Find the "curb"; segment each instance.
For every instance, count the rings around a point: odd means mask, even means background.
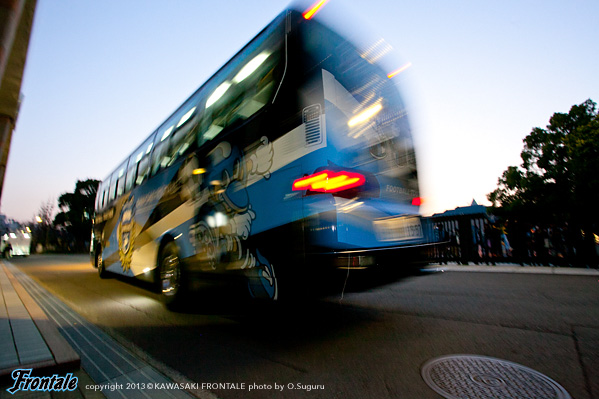
[[[81,362],[79,356],[58,330],[56,324],[50,320],[42,309],[17,280],[9,269],[4,263],[0,263],[14,289],[27,311],[52,355],[52,359],[39,362],[20,364],[0,370],[0,382],[10,381],[12,371],[19,369],[34,369],[39,374],[57,374],[66,372],[79,370]]]
[[[579,276],[599,276],[599,269],[570,268],[546,266],[520,266],[505,264],[499,264],[494,266],[488,265],[448,265],[434,264],[426,267],[422,270],[430,272],[474,272],[499,273],[524,274],[564,275]]]

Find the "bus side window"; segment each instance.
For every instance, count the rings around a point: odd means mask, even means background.
[[[156,136],[154,143],[154,150],[152,154],[151,172],[151,176],[156,175],[159,171],[165,167],[168,162],[165,157],[167,152],[172,133],[175,127],[174,123],[167,121],[167,124],[163,125],[159,130]]]
[[[108,204],[109,190],[110,184],[110,178],[108,178],[105,183],[103,190],[102,199],[102,208],[106,208],[106,207]]]
[[[125,190],[126,167],[127,163],[124,163],[121,168],[118,169],[118,173],[117,178],[118,178],[117,183],[117,189],[116,196],[117,198],[124,194]]]
[[[150,156],[146,154],[141,160],[138,165],[137,176],[135,184],[137,186],[141,184],[145,181],[148,176],[150,168]]]
[[[166,163],[164,159],[166,154],[166,151],[168,147],[168,141],[163,141],[165,142],[158,143],[152,155],[152,170],[151,175],[154,176],[159,170],[163,169]]]
[[[142,145],[134,154],[135,158],[135,165],[137,165],[137,171],[135,179],[135,186],[142,184],[148,177],[150,169],[150,157],[154,144],[154,133]]]
[[[102,208],[103,204],[103,197],[104,191],[103,193],[105,182],[102,182],[98,188],[96,201],[95,206],[95,210],[98,211]]]
[[[99,210],[103,208],[104,198],[104,190],[102,186],[102,190],[98,192],[98,199],[96,209]]]
[[[172,165],[194,142],[196,137],[198,124],[198,118],[195,118],[188,121],[179,128],[172,137],[168,153],[166,157],[168,166]]]
[[[127,173],[125,187],[125,191],[129,191],[133,188],[135,181],[137,169],[137,165],[138,165],[133,158],[132,156],[129,163],[129,167]]]
[[[109,193],[108,202],[112,202],[116,197],[117,179],[118,181],[117,176],[116,171],[111,177],[111,182],[109,190]]]
[[[255,114],[270,102],[275,94],[281,68],[284,64],[282,57],[283,51],[283,44],[277,35],[273,35],[258,47],[233,69],[229,70],[229,76],[222,80],[224,82],[213,91],[207,99],[201,120],[197,143],[201,145],[215,138],[223,129],[240,124]],[[223,86],[227,88],[222,93],[218,90]]]

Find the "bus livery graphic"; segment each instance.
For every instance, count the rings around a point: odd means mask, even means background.
[[[195,223],[190,227],[191,239],[198,254],[202,254],[212,269],[227,255],[229,267],[243,269],[255,267],[256,257],[243,243],[250,235],[253,222],[256,218],[256,214],[252,209],[247,189],[248,179],[258,176],[268,180],[273,153],[272,147],[266,137],[262,137],[258,148],[248,157],[238,149],[225,142],[220,143],[209,153],[211,174],[189,190],[199,194],[193,203],[196,210]],[[197,165],[197,160],[192,162]]]
[[[135,204],[134,197],[131,195],[125,202],[121,212],[120,219],[117,230],[117,234],[119,242],[119,255],[123,270],[123,272],[127,272],[129,269],[131,264],[132,250],[137,233],[137,228],[134,217],[135,209]]]

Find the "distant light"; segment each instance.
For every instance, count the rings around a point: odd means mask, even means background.
[[[147,267],[145,268],[144,268],[142,272],[145,273],[149,272],[150,270],[151,272],[151,268]]]
[[[328,0],[321,0],[313,5],[312,7],[308,9],[303,13],[303,17],[307,20],[310,20],[324,5]]]
[[[413,65],[411,64],[413,63],[409,62],[408,63],[404,65],[398,69],[388,74],[387,77],[390,79],[402,72],[403,72],[407,69]]]
[[[197,168],[196,170],[195,168],[192,172],[193,175],[200,175],[206,173],[206,170],[203,168]]]
[[[153,142],[152,142],[150,143],[149,144],[147,148],[146,153],[147,154],[149,154],[151,151],[153,146]]]
[[[412,199],[412,205],[417,206],[421,206],[423,202],[423,199],[420,197],[416,197]]]
[[[42,223],[43,221],[41,217],[39,216],[34,217],[36,218],[36,222],[38,223]]]
[[[270,54],[267,52],[262,52],[246,64],[233,79],[233,82],[238,83],[242,81],[249,76],[268,58]]]
[[[23,233],[24,238],[29,239],[32,237],[27,233]]]
[[[30,227],[27,226],[26,228],[27,232],[31,233],[31,231]]]
[[[356,125],[367,121],[383,109],[382,105],[379,103],[368,108],[348,121],[348,127],[352,127]]]
[[[16,234],[11,232],[10,234],[9,232],[10,238],[16,239],[17,238]]]
[[[206,108],[210,107],[213,104],[217,101],[224,95],[231,85],[232,84],[228,82],[224,82],[219,86],[216,89],[210,96],[207,100],[206,103]]]
[[[178,128],[179,127],[189,120],[190,118],[193,114],[196,108],[197,107],[194,107],[182,116],[176,127]]]

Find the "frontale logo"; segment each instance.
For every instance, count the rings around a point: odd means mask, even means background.
[[[14,394],[19,391],[61,392],[72,391],[77,390],[78,378],[69,373],[63,376],[54,375],[50,377],[41,377],[31,376],[32,369],[17,369],[12,372],[11,376],[14,381],[14,385],[6,390],[11,394]]]
[[[124,273],[129,270],[131,265],[132,251],[136,234],[135,230],[136,226],[134,218],[135,208],[134,197],[132,196],[126,200],[121,211],[120,219],[117,231],[119,246],[119,256]]]

